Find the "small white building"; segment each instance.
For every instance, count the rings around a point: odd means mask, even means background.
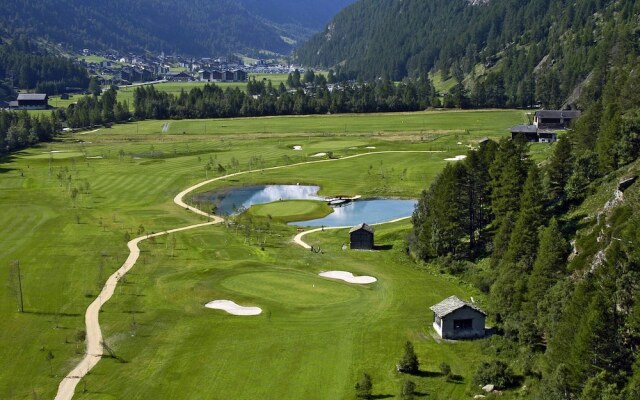
[[[456,296],[452,296],[429,308],[434,312],[433,326],[437,333],[444,339],[464,339],[481,338],[485,336],[485,325],[486,313],[475,305],[471,303],[464,302]]]

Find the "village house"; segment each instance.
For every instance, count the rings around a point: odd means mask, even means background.
[[[49,99],[47,94],[24,94],[22,93],[18,95],[17,100],[9,103],[9,108],[13,109],[30,110],[43,110],[49,108],[48,99]]]
[[[535,113],[533,123],[528,125],[518,125],[511,128],[512,139],[519,137],[523,137],[529,142],[552,143],[557,140],[557,135],[555,131],[569,128],[573,120],[580,116],[580,111],[572,110],[540,110]]]
[[[433,327],[442,339],[466,339],[481,338],[485,336],[485,325],[486,313],[472,303],[468,303],[460,299],[456,296],[451,296],[430,308],[434,314]]]
[[[362,223],[351,228],[349,232],[350,236],[350,248],[356,250],[374,250],[374,229],[370,226],[365,223]]]
[[[533,125],[540,129],[565,129],[569,127],[572,122],[580,116],[580,111],[574,110],[540,110],[535,113],[534,118]]]

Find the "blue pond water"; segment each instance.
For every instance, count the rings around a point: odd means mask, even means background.
[[[217,213],[231,215],[242,209],[246,209],[255,204],[262,204],[282,200],[320,200],[325,199],[318,195],[319,186],[295,185],[258,185],[254,186],[230,187],[201,195],[197,198],[217,203]],[[307,221],[295,222],[291,225],[310,226],[351,226],[364,222],[371,224],[393,220],[399,218],[410,216],[413,212],[416,200],[375,199],[373,200],[359,200],[341,207],[335,208],[333,213],[323,218]]]

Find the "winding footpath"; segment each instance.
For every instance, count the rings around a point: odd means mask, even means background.
[[[337,161],[377,154],[410,153],[441,153],[441,151],[399,151],[380,151],[363,153],[336,159],[329,159],[303,162],[261,169],[257,169],[239,172],[203,181],[184,190],[174,197],[174,203],[194,213],[208,218],[209,222],[201,223],[141,236],[131,240],[127,244],[130,252],[128,257],[121,267],[108,278],[102,290],[98,296],[88,307],[85,314],[86,336],[86,352],[84,357],[60,383],[55,400],[71,400],[75,392],[75,388],[82,378],[87,375],[90,371],[100,360],[104,354],[103,343],[103,338],[99,322],[99,314],[102,307],[113,295],[120,279],[135,266],[140,254],[139,243],[150,238],[213,225],[223,222],[221,217],[203,211],[195,207],[186,204],[184,200],[185,196],[194,191],[213,182],[230,178],[235,176],[312,164]],[[310,245],[303,241],[303,237],[307,234],[323,230],[318,228],[303,232],[295,236],[294,242],[306,249],[311,249]],[[326,227],[323,229],[343,229],[349,227]],[[411,217],[404,217],[387,223],[403,220]]]

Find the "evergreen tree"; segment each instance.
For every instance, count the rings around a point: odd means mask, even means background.
[[[419,361],[414,349],[413,344],[409,341],[405,342],[404,354],[398,365],[397,369],[401,372],[405,372],[411,374],[416,374],[419,370]]]

